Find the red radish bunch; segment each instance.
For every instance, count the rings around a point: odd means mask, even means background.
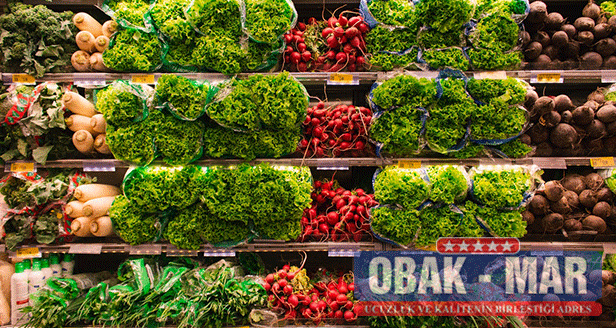
[[[267,290],[269,307],[274,310],[284,313],[284,318],[288,320],[303,319],[310,319],[317,325],[324,321],[333,321],[337,323],[356,321],[357,317],[355,310],[355,301],[353,297],[354,286],[352,273],[333,275],[325,270],[310,280],[306,275],[306,270],[286,265],[280,270],[266,276],[263,286]]]
[[[306,157],[335,157],[339,156],[343,153],[348,156],[362,156],[368,151],[367,132],[369,128],[372,117],[372,112],[369,108],[350,105],[325,106],[325,102],[320,102],[307,110],[307,117],[303,123],[304,133],[303,138],[300,142],[298,147],[300,151],[304,153]]]
[[[369,30],[368,26],[359,15],[347,17],[344,12],[337,17],[333,16],[326,21],[318,21],[311,17],[308,24],[300,23],[284,36],[286,46],[284,59],[287,69],[300,72],[315,71],[337,72],[346,69],[351,72],[364,70],[367,66],[365,55],[366,47],[364,38]]]
[[[305,210],[301,220],[303,231],[299,241],[314,239],[323,241],[330,240],[335,242],[346,241],[353,241],[358,242],[362,240],[364,236],[370,236],[370,225],[368,219],[368,213],[369,209],[379,204],[374,199],[374,195],[365,193],[363,189],[356,189],[352,191],[339,187],[335,187],[334,181],[321,181],[317,180],[314,184],[314,191],[311,193],[312,203],[311,207]]]

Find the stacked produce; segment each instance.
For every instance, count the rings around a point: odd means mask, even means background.
[[[535,94],[528,98],[525,105],[531,115],[531,121],[534,125],[519,139],[523,142],[536,147],[535,156],[573,156],[596,155],[612,155],[616,150],[616,109],[613,102],[616,98],[607,91],[598,90],[589,95],[586,102],[577,107],[568,96],[563,94],[553,97],[545,96],[539,97]]]
[[[0,70],[4,72],[26,73],[36,77],[41,77],[46,73],[60,73],[70,71],[71,63],[71,56],[77,49],[74,39],[78,31],[70,22],[73,13],[69,11],[61,12],[55,12],[42,5],[34,6],[26,5],[20,2],[12,2],[8,7],[10,12],[0,15],[0,29],[3,31],[0,36],[0,48],[2,49]]]
[[[362,189],[347,190],[339,186],[337,181],[317,180],[314,184],[314,189],[311,194],[312,202],[310,208],[305,209],[301,220],[303,229],[300,241],[314,240],[323,241],[353,241],[358,242],[370,235],[370,228],[368,220],[369,209],[379,204],[374,199],[374,195],[368,194]]]
[[[110,37],[117,31],[117,23],[112,20],[106,22],[102,25],[87,13],[80,12],[73,16],[73,23],[80,31],[76,36],[76,43],[80,50],[76,51],[71,57],[71,61],[75,70],[82,72],[93,71],[106,71],[110,70],[104,64],[102,54],[109,46]]]
[[[447,67],[465,70],[472,68],[484,70],[497,69],[511,69],[520,64],[521,56],[517,49],[519,28],[517,24],[523,19],[528,8],[528,2],[519,0],[507,1],[472,1],[464,0],[448,1],[430,0],[418,1],[414,6],[411,2],[374,0],[361,2],[360,9],[364,18],[372,29],[366,39],[367,50],[371,55],[369,62],[378,69],[389,70],[399,67],[404,68],[423,68],[438,69]]]
[[[303,23],[299,23],[289,32],[284,35],[286,46],[284,60],[285,68],[291,71],[319,71],[334,72],[345,70],[352,72],[365,70],[369,68],[366,62],[366,44],[364,40],[369,29],[361,17],[344,11],[336,17],[335,13],[326,21],[318,21],[314,18],[310,18],[307,25]]]
[[[43,165],[48,159],[55,159],[71,157],[76,157],[78,153],[71,144],[71,134],[65,122],[65,113],[66,109],[62,101],[63,95],[70,89],[55,83],[44,83],[34,87],[19,85],[13,85],[4,93],[0,95],[0,151],[0,161],[31,159]]]
[[[303,123],[303,138],[300,142],[298,147],[305,157],[324,157],[353,156],[360,157],[368,152],[368,132],[372,118],[372,111],[368,108],[341,104],[334,107],[333,105],[326,107],[324,102],[320,101],[319,103],[308,109],[306,118]]]
[[[244,276],[242,268],[234,263],[223,260],[206,267],[193,260],[187,259],[178,259],[174,261],[138,258],[128,260],[121,264],[116,278],[101,274],[84,274],[82,280],[91,280],[84,285],[77,277],[55,278],[55,286],[49,285],[34,297],[34,305],[26,309],[31,316],[24,327],[42,327],[59,328],[69,326],[97,325],[145,327],[163,326],[167,324],[182,327],[218,327],[248,324],[251,310],[257,308],[265,308],[267,304],[266,291],[254,277]],[[73,288],[57,288],[56,286],[80,286]]]
[[[309,319],[316,325],[323,323],[341,324],[345,322],[352,322],[356,320],[355,305],[356,301],[353,297],[354,285],[352,272],[347,273],[331,271],[320,269],[308,277],[306,268],[286,265],[279,270],[266,276],[263,286],[268,293],[268,304],[270,308],[284,316],[281,320],[286,320],[292,324],[297,322],[301,323]]]
[[[442,72],[442,77],[435,81],[430,79],[401,75],[375,84],[370,94],[371,106],[376,113],[370,128],[370,136],[377,145],[377,151],[397,156],[411,156],[419,154],[426,144],[433,152],[461,157],[475,157],[484,150],[484,145],[497,150],[507,156],[521,157],[530,152],[531,148],[517,141],[517,136],[523,132],[527,125],[527,112],[520,106],[524,101],[528,86],[524,82],[511,78],[501,80],[471,79],[467,83],[465,77],[459,72],[455,72],[448,78],[446,72]]]
[[[616,211],[614,207],[615,195],[606,185],[601,175],[593,172],[584,176],[577,174],[566,174],[562,180],[555,180],[549,181],[539,190],[530,203],[527,210],[523,215],[529,224],[529,231],[536,233],[562,233],[575,239],[576,233],[583,230],[594,231],[598,234],[610,233],[611,229],[616,223]]]
[[[307,168],[283,167],[274,167],[264,164],[253,167],[244,164],[238,167],[207,167],[202,169],[195,166],[186,166],[182,168],[154,167],[144,167],[128,172],[124,182],[124,196],[117,197],[109,210],[110,216],[116,233],[128,243],[137,244],[155,241],[163,237],[179,248],[190,249],[199,249],[204,242],[222,245],[232,245],[255,237],[288,240],[295,240],[301,233],[301,217],[303,209],[309,205],[310,174]]]
[[[616,19],[610,19],[615,11],[603,10],[596,4],[590,0],[583,10],[580,17],[571,22],[567,22],[559,12],[548,13],[546,5],[543,1],[535,1],[531,3],[531,10],[524,24],[526,32],[522,36],[524,47],[524,55],[527,62],[526,69],[568,69],[579,68],[583,69],[616,68],[616,41],[612,38],[616,30]],[[608,9],[608,4],[601,4],[603,8]]]
[[[454,236],[465,237],[480,237],[487,233],[492,236],[505,237],[522,237],[526,232],[526,224],[523,219],[520,208],[524,205],[534,188],[534,172],[526,167],[516,166],[473,168],[469,175],[463,167],[453,166],[433,166],[417,169],[405,169],[390,166],[377,173],[374,181],[375,199],[382,205],[371,210],[371,228],[377,237],[385,241],[405,246],[411,245],[426,246],[434,244],[438,238]],[[467,193],[471,185],[469,197]]]
[[[253,75],[246,79],[233,79],[219,86],[220,90],[212,103],[207,108],[207,114],[216,124],[207,126],[203,135],[203,151],[205,156],[214,158],[237,157],[245,159],[253,159],[257,157],[271,157],[275,158],[287,155],[295,151],[301,136],[301,123],[306,119],[306,109],[308,105],[308,94],[304,86],[287,72],[274,75]]]
[[[73,219],[71,223],[71,234],[81,237],[92,237],[90,236],[102,237],[109,236],[113,234],[112,224],[109,215],[109,209],[117,195],[121,194],[120,188],[111,185],[101,184],[89,184],[79,186],[75,189],[74,196],[76,200],[69,202],[64,209],[64,213]]]
[[[67,91],[62,98],[62,102],[66,109],[73,113],[65,121],[67,127],[74,132],[72,139],[73,144],[78,151],[83,154],[90,155],[94,153],[109,154],[111,153],[106,143],[106,121],[103,115],[97,112],[94,105],[77,92]]]
[[[36,243],[49,244],[57,240],[66,240],[70,235],[71,231],[70,226],[72,220],[64,212],[64,208],[73,196],[76,189],[81,185],[91,183],[92,179],[83,174],[76,172],[50,172],[45,178],[32,172],[13,172],[0,180],[0,194],[4,197],[8,210],[1,220],[5,221],[3,228],[5,233],[4,242],[9,250],[14,250],[18,244],[36,239]]]

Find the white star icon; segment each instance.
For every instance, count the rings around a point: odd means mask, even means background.
[[[498,245],[492,241],[488,246],[488,251],[496,251]]]
[[[479,240],[474,244],[472,245],[475,251],[482,251],[484,246],[486,245],[483,245]]]
[[[505,243],[501,245],[503,247],[503,251],[512,251],[512,246],[514,245],[510,244],[507,240]]]
[[[451,241],[448,241],[445,245],[444,243],[445,249],[445,251],[453,251],[453,246],[454,248],[455,244],[452,244]]]
[[[466,244],[464,240],[462,243],[458,245],[460,249],[460,251],[468,251],[468,246],[469,248],[470,244]]]

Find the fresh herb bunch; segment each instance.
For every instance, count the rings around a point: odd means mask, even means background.
[[[399,205],[406,209],[413,209],[418,207],[428,199],[431,187],[423,170],[415,170],[401,169],[394,166],[388,166],[383,169],[376,177],[374,184],[374,194],[376,199],[380,204],[395,205]]]
[[[451,237],[455,235],[458,230],[458,227],[462,218],[462,214],[455,212],[448,206],[426,206],[420,211],[421,229],[416,241],[416,245],[425,246],[435,244],[438,239],[442,237]]]
[[[507,157],[512,158],[523,158],[533,151],[532,147],[524,143],[517,138],[509,142],[496,146],[494,147],[504,153]]]
[[[208,108],[208,113],[211,118],[223,126],[248,131],[257,131],[261,129],[266,129],[274,131],[281,130],[291,130],[299,126],[305,118],[308,98],[302,85],[287,72],[276,75],[265,76],[260,74],[250,76],[248,79],[242,80],[235,79],[229,83],[230,93],[223,98],[211,104]]]
[[[114,201],[109,210],[109,215],[113,223],[115,232],[125,241],[131,245],[135,245],[153,241],[158,237],[160,224],[158,218],[155,214],[149,214],[141,211],[138,205],[131,202],[124,196],[120,194]]]
[[[414,7],[410,1],[400,0],[374,0],[369,2],[368,7],[373,17],[379,22],[387,25],[396,26],[401,26],[410,27],[418,24],[416,19]]]
[[[472,112],[475,111],[477,106],[470,100],[462,101],[456,104],[441,106],[434,106],[429,110],[430,116],[426,124],[426,139],[430,148],[434,151],[444,153],[458,144],[466,136],[468,121]]]
[[[432,69],[452,68],[461,70],[465,71],[469,69],[470,64],[468,59],[461,48],[448,48],[446,49],[440,49],[436,50],[432,49],[423,51],[422,57],[428,64]]]
[[[140,165],[146,165],[152,162],[156,155],[156,149],[154,143],[154,134],[148,119],[144,121],[127,125],[123,127],[116,127],[111,124],[107,124],[106,131],[106,142],[111,151],[116,159]]]
[[[205,127],[203,138],[203,152],[204,156],[215,158],[226,158],[235,157],[247,160],[252,160],[256,158],[278,158],[292,153],[296,150],[297,145],[301,138],[301,132],[299,128],[286,131],[275,131],[263,130],[253,133],[246,133],[238,132],[219,126]]]
[[[125,28],[121,28],[113,36],[108,49],[103,52],[103,59],[105,66],[113,70],[124,72],[149,72],[154,71],[160,67],[162,63],[162,48],[157,35],[154,33],[148,33],[135,29]]]
[[[470,95],[475,99],[484,103],[488,103],[493,99],[497,98],[511,105],[524,103],[526,94],[526,86],[523,81],[509,77],[505,79],[478,79],[470,78],[467,84],[467,89]]]
[[[422,118],[425,114],[422,110],[411,105],[406,105],[393,110],[386,111],[371,122],[369,133],[370,137],[375,141],[383,144],[383,150],[388,153],[400,156],[408,156],[417,154],[420,150],[420,135],[423,127]]]
[[[527,122],[527,113],[524,108],[515,106],[510,106],[502,102],[493,101],[492,103],[483,106],[479,106],[477,111],[474,111],[471,116],[471,134],[473,139],[506,139],[518,135],[523,129]]]
[[[12,0],[9,4],[9,12],[0,16],[0,47],[2,51],[0,69],[4,72],[26,73],[36,77],[41,77],[47,73],[58,73],[72,71],[71,56],[78,49],[75,43],[75,36],[78,31],[72,22],[72,11],[56,12],[49,9],[44,5],[32,6]]]
[[[414,241],[417,231],[421,226],[419,211],[412,209],[395,209],[383,206],[379,207],[373,208],[370,215],[371,219],[371,228],[376,234],[389,239],[401,245],[409,245]]]
[[[520,65],[523,56],[521,52],[515,51],[506,53],[485,49],[470,49],[467,53],[475,69],[491,70],[504,69],[514,69]]]
[[[483,18],[479,21],[474,32],[472,33],[470,38],[474,47],[481,49],[485,49],[502,52],[512,50],[518,43],[519,28],[516,22],[508,15],[498,13],[494,13]]]
[[[466,216],[476,218],[485,222],[489,230],[493,232],[495,236],[502,237],[523,237],[526,233],[526,222],[522,219],[521,210],[505,211],[496,209],[492,207],[482,207],[472,202],[468,201],[463,210]]]
[[[468,187],[468,182],[467,177],[464,173],[465,171],[463,167],[447,165],[439,166],[431,166],[427,168],[427,173],[430,181],[431,187],[429,198],[433,201],[448,204],[452,204],[465,198]]]
[[[471,19],[474,7],[473,2],[466,0],[422,0],[416,7],[416,13],[420,22],[442,33],[458,30]]]
[[[101,90],[96,93],[96,107],[104,116],[107,123],[118,126],[123,126],[143,120],[147,116],[146,105],[146,100],[151,90],[149,87],[144,89],[129,85],[128,82],[120,80]]]
[[[478,202],[487,207],[499,209],[502,208],[515,208],[519,207],[524,198],[525,193],[527,193],[531,187],[531,176],[523,167],[504,167],[503,168],[487,169],[478,169],[471,177],[473,181],[473,193]]]
[[[200,205],[196,204],[179,211],[179,213],[169,221],[165,229],[164,238],[170,242],[173,245],[180,249],[199,250],[204,241],[204,222],[208,212]]]
[[[418,78],[408,75],[401,75],[385,81],[373,90],[373,96],[372,100],[375,104],[383,109],[389,109],[393,107],[406,105],[427,107],[436,100],[436,84],[434,80],[423,78]]]
[[[156,0],[150,10],[150,14],[157,29],[166,36],[177,41],[185,40],[194,36],[194,30],[187,19],[185,18],[184,11],[189,6],[190,2],[189,0]]]
[[[246,0],[246,28],[250,37],[257,41],[265,43],[277,43],[286,31],[290,30],[294,14],[293,8],[287,2],[287,0]]]
[[[205,107],[212,96],[212,92],[209,85],[205,83],[198,83],[185,77],[172,74],[163,74],[158,79],[156,87],[156,94],[160,103],[166,104],[170,110],[179,116],[188,120],[195,120],[205,113]]]
[[[161,111],[155,111],[150,114],[151,118],[151,126],[155,132],[154,136],[156,149],[160,152],[163,161],[170,165],[185,165],[200,158],[202,149],[202,138],[204,127],[203,121],[183,121],[176,118],[172,115]]]

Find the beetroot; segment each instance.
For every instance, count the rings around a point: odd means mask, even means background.
[[[556,31],[552,36],[551,41],[552,45],[559,49],[564,47],[569,41],[569,37],[566,32],[562,31]]]
[[[578,106],[572,113],[575,124],[583,126],[589,124],[593,121],[594,117],[594,113],[593,109],[588,106]]]
[[[591,209],[597,204],[598,200],[597,196],[595,192],[589,189],[586,189],[580,193],[579,198],[580,204],[589,209]]]
[[[582,15],[589,18],[593,20],[597,20],[599,17],[601,12],[600,7],[591,0],[592,1],[589,1],[587,5],[583,8]]]
[[[586,52],[580,59],[580,68],[584,69],[591,70],[599,69],[603,64],[603,59],[600,54],[599,54],[595,52]],[[592,43],[592,40],[589,42]]]
[[[540,115],[546,114],[554,110],[555,108],[555,102],[553,98],[545,96],[542,96],[537,99],[533,105],[532,112],[530,113],[536,113]]]
[[[615,52],[616,52],[616,41],[610,38],[606,38],[599,40],[595,45],[595,51],[600,54],[603,58],[609,57],[611,55]]]
[[[599,202],[593,207],[592,212],[592,214],[602,218],[604,220],[610,217],[612,213],[612,207],[606,202]]]
[[[586,185],[582,176],[577,174],[571,174],[567,175],[560,181],[563,186],[564,187],[568,190],[573,191],[577,194],[579,195],[580,193],[586,189]]]
[[[551,39],[548,33],[547,33],[543,31],[538,31],[534,36],[533,34],[532,40],[541,44],[543,48],[548,47],[546,46],[550,45]]]
[[[577,32],[575,27],[571,24],[565,24],[561,26],[561,30],[565,32],[568,36],[569,38],[573,38]]]
[[[535,220],[535,217],[532,212],[531,212],[527,210],[521,213],[523,219],[527,224],[528,225],[532,225]]]
[[[546,198],[551,201],[554,202],[558,201],[563,197],[565,190],[561,183],[557,181],[548,181],[544,186],[544,193]]]
[[[593,32],[595,39],[600,40],[604,39],[608,37],[612,31],[612,29],[610,25],[606,23],[600,23],[595,25]]]
[[[579,198],[577,193],[571,190],[566,190],[563,197],[567,199],[567,204],[568,204],[570,208],[574,209],[579,207],[580,203],[579,202]]]
[[[605,285],[613,285],[615,282],[616,284],[616,273],[613,272],[608,270],[602,270],[602,284]]]
[[[596,114],[597,118],[602,122],[607,124],[616,121],[616,106],[615,106],[611,104],[606,104],[597,111]]]
[[[607,228],[605,221],[601,218],[597,216],[593,215],[588,216],[582,220],[583,229],[586,230],[591,230],[596,231],[599,233],[603,233]]]
[[[575,20],[574,24],[573,24],[578,32],[578,36],[582,31],[590,31],[594,30],[595,24],[595,23],[594,19],[587,17],[580,17]]]
[[[604,180],[599,174],[595,173],[590,173],[584,177],[584,181],[586,185],[586,188],[591,189],[589,190],[595,191],[603,187],[604,181]]]
[[[588,95],[587,100],[589,101],[593,101],[600,105],[605,103],[605,98],[603,93],[601,89],[597,89],[590,94]]]
[[[556,30],[560,29],[563,24],[565,20],[561,14],[557,12],[553,12],[548,14],[545,20],[545,28],[548,30]]]
[[[530,10],[528,15],[526,19],[529,23],[542,24],[544,23],[548,16],[547,9],[547,7],[545,3],[541,1],[533,1],[530,5]]]
[[[563,228],[567,231],[578,231],[583,230],[583,226],[582,226],[581,222],[575,219],[568,219],[564,221]]]
[[[548,140],[549,138],[549,130],[544,126],[539,124],[535,124],[528,132],[528,134],[532,140],[533,144],[540,144]]]
[[[561,122],[564,123],[570,124],[572,120],[572,112],[568,110],[561,113]]]
[[[534,104],[538,99],[539,97],[536,91],[532,89],[528,89],[525,98],[524,106],[528,109],[531,110]]]
[[[589,138],[594,139],[598,139],[603,137],[607,135],[606,128],[605,124],[599,120],[595,119],[586,127],[586,130]]]
[[[560,148],[573,148],[574,144],[578,143],[578,135],[574,128],[570,125],[565,123],[560,123],[551,131],[550,136],[550,141],[556,146]]]
[[[552,128],[559,124],[561,120],[561,116],[558,112],[554,111],[552,111],[542,116],[541,117],[539,121],[540,123],[548,128]]]
[[[528,210],[532,213],[537,216],[541,216],[546,215],[549,211],[549,203],[547,199],[543,196],[539,195],[535,195],[532,199],[528,206]]]
[[[555,212],[561,214],[568,214],[572,212],[572,210],[568,203],[568,201],[566,197],[561,197],[558,201],[554,202],[550,202],[550,208]]]
[[[607,187],[602,187],[604,188],[600,188],[597,192],[597,197],[600,202],[602,201],[610,203],[614,200],[614,195],[612,191]]]
[[[543,48],[543,46],[538,42],[532,41],[534,42],[529,43],[524,52],[525,59],[529,61],[532,61],[536,59],[541,55]]]
[[[561,214],[557,213],[551,213],[547,215],[542,219],[542,225],[544,230],[549,233],[553,233],[563,228],[564,218]]]
[[[569,111],[575,109],[575,107],[572,102],[568,95],[564,95],[566,94],[562,94],[557,96],[554,98],[555,107],[554,109],[559,113],[561,113],[565,111]]]

